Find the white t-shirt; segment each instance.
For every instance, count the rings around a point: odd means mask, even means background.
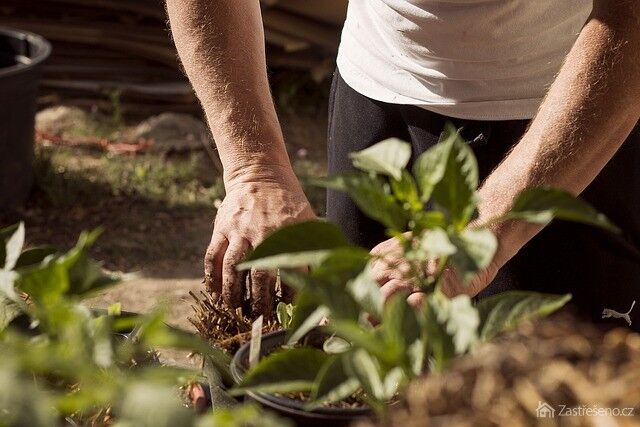
[[[347,17],[337,61],[340,74],[348,85],[365,96],[388,103],[417,105],[444,115],[474,120],[503,120],[532,118],[592,10],[592,0],[350,0]]]

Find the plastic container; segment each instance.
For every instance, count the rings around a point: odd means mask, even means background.
[[[344,427],[348,426],[357,419],[368,418],[374,415],[369,407],[356,408],[345,408],[325,407],[310,411],[303,410],[304,403],[296,400],[264,393],[258,393],[248,392],[246,398],[255,402],[283,417],[291,419],[299,426],[310,427]],[[231,364],[231,373],[235,381],[239,383],[248,366],[249,348],[250,344],[246,343],[236,353]],[[280,348],[285,342],[286,331],[278,331],[263,335],[260,356],[264,356]]]
[[[33,159],[34,125],[37,95],[42,63],[48,58],[51,52],[51,45],[43,38],[32,33],[0,27],[0,211],[12,210],[22,204],[28,197],[33,181]]]

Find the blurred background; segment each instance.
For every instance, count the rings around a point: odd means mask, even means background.
[[[93,300],[95,305],[121,301],[125,310],[143,311],[163,300],[169,303],[173,322],[188,327],[186,317],[191,314],[189,291],[200,291],[202,274],[202,258],[209,239],[216,207],[224,197],[220,166],[197,100],[181,69],[168,29],[163,0],[3,0],[0,6],[0,26],[35,32],[51,42],[52,54],[42,67],[35,124],[34,182],[24,204],[0,207],[0,227],[22,220],[26,223],[28,243],[71,247],[81,230],[102,226],[105,231],[93,254],[112,270],[139,273],[139,277]],[[273,93],[294,167],[304,183],[308,177],[324,174],[327,98],[347,0],[262,0],[269,72]],[[324,211],[324,191],[304,186],[318,214]],[[1,99],[10,108],[12,100]]]

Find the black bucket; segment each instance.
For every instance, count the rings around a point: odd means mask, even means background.
[[[369,407],[347,408],[322,407],[311,411],[305,411],[303,402],[287,398],[259,392],[247,392],[246,398],[257,403],[279,415],[289,419],[294,422],[297,427],[347,427],[356,421],[373,418],[373,412]],[[246,343],[236,353],[231,364],[231,373],[237,383],[240,382],[248,366],[250,344]],[[261,358],[281,348],[286,340],[286,331],[282,330],[266,334],[262,338],[261,349]],[[318,330],[314,330],[306,336],[313,341],[324,341],[327,335]]]
[[[51,46],[44,38],[31,33],[0,27],[0,211],[12,210],[22,204],[28,196],[33,182],[33,160],[34,126],[37,94],[42,62],[51,54]]]

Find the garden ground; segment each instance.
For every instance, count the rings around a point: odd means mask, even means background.
[[[145,312],[159,304],[165,304],[168,310],[168,321],[177,326],[192,329],[187,319],[192,313],[190,291],[199,292],[202,287],[202,258],[210,236],[216,205],[224,196],[224,189],[218,173],[204,150],[185,153],[109,154],[94,147],[40,146],[36,147],[36,184],[32,195],[25,208],[14,214],[0,217],[0,226],[21,220],[26,224],[28,245],[50,244],[62,248],[70,248],[82,230],[103,227],[104,232],[93,252],[96,259],[103,260],[107,269],[135,274],[133,278],[89,300],[90,306],[103,307],[119,301],[124,311]],[[321,106],[315,111],[284,111],[281,115],[289,149],[300,177],[324,173],[325,165],[325,108]],[[323,213],[324,191],[309,189],[309,196],[317,212]],[[184,354],[166,353],[164,357],[170,362],[185,363]]]

